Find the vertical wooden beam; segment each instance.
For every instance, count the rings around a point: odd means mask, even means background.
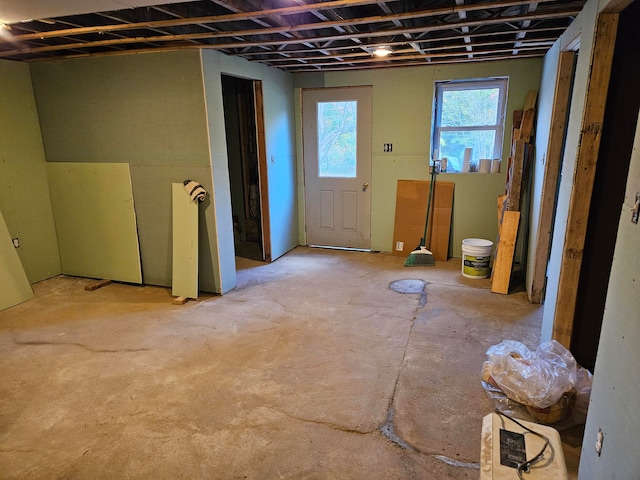
[[[530,302],[538,304],[542,301],[545,286],[546,272],[554,213],[558,179],[562,157],[571,89],[574,74],[575,52],[567,51],[560,53],[551,120],[541,196],[539,221],[537,228],[537,241],[533,265],[533,272]]]
[[[269,205],[268,170],[268,162],[266,148],[266,142],[264,116],[262,82],[258,80],[254,80],[253,87],[255,112],[256,136],[258,151],[259,188],[260,192],[261,224],[263,258],[265,262],[271,262],[270,212]]]
[[[612,63],[619,14],[608,13],[599,15],[591,59],[591,66],[579,147],[574,177],[562,255],[552,337],[566,347],[570,347],[573,328],[577,293],[581,271],[584,246],[598,155]]]

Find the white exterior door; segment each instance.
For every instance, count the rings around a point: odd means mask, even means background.
[[[305,184],[305,216],[307,244],[314,245],[366,249],[370,248],[371,137],[372,123],[372,87],[332,88],[303,90],[302,104],[303,116],[303,137]]]

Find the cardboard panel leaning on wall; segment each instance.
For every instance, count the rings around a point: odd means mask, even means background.
[[[45,157],[28,65],[12,61],[0,60],[0,130],[2,137],[0,145],[0,209],[3,213],[11,238],[19,238],[20,247],[17,251],[30,283],[34,283],[61,273],[56,234],[49,194]]]
[[[58,237],[63,273],[92,278],[116,280],[134,283],[142,283],[142,278],[136,220],[128,164],[60,163],[52,163],[48,165],[51,195]]]

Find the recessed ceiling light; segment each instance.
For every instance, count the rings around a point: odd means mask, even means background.
[[[10,25],[0,22],[0,37],[5,40],[11,40],[12,37]]]
[[[392,53],[392,51],[390,47],[386,46],[379,46],[374,49],[373,54],[376,56],[381,57],[385,57]]]

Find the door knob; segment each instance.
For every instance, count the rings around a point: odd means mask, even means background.
[[[369,185],[368,181],[367,183],[366,181],[364,184],[363,182],[362,191],[364,192],[368,189]]]

